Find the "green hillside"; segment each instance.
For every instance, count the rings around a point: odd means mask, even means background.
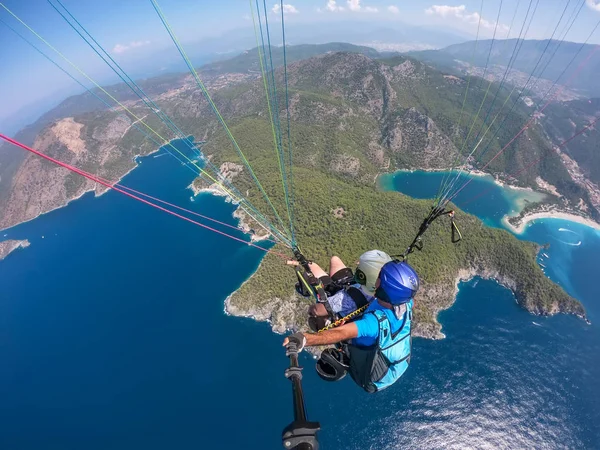
[[[395,157],[382,138],[382,129],[402,115],[395,105],[402,104],[405,112],[415,108],[433,113],[437,108],[450,113],[457,108],[443,95],[435,97],[421,82],[420,92],[416,81],[391,81],[384,76],[388,68],[408,61],[403,59],[382,64],[356,55],[336,54],[313,59],[291,68],[293,108],[292,144],[294,153],[294,183],[296,195],[296,229],[299,242],[307,256],[326,266],[329,255],[337,254],[350,263],[368,248],[378,248],[397,255],[407,246],[430,207],[429,202],[413,200],[400,194],[378,192],[373,179],[383,169],[371,152],[374,137],[389,158]],[[424,252],[413,255],[411,260],[423,278],[424,288],[417,305],[418,333],[438,337],[439,327],[435,319],[437,311],[450,305],[454,297],[454,283],[461,270],[498,278],[514,290],[520,303],[530,310],[541,314],[562,311],[584,314],[581,305],[545,277],[535,261],[536,246],[518,241],[509,232],[487,228],[475,217],[460,213],[457,218],[466,237],[458,246],[450,244],[449,224],[441,221],[433,226],[428,233]],[[304,321],[307,301],[294,296],[294,273],[276,257],[268,254],[257,273],[229,300],[229,308],[233,313],[268,318],[280,329]],[[258,86],[244,88],[237,85],[235,96],[221,93],[221,98],[235,98],[235,107],[228,101],[221,104],[225,111],[237,110],[230,127],[244,153],[284,221],[286,216],[279,172],[271,138],[269,122],[260,114]],[[204,148],[215,163],[230,162],[241,164],[241,160],[223,133],[217,132]],[[270,210],[245,170],[234,183],[263,213]],[[431,86],[445,81],[442,75],[436,78],[427,78]],[[308,90],[319,73],[322,78],[316,89]],[[344,211],[343,218],[334,217],[333,210],[341,207]],[[382,98],[381,102],[369,109],[364,104],[374,105],[374,98]],[[325,66],[338,75],[330,80]],[[198,188],[207,185],[198,181]],[[362,85],[360,92],[354,88]]]
[[[335,253],[351,264],[365,249],[376,248],[398,255],[409,244],[430,206],[428,202],[414,200],[400,194],[379,192],[371,180],[359,181],[344,174],[332,173],[326,164],[305,164],[314,154],[312,142],[294,138],[294,150],[298,164],[294,171],[296,228],[299,243],[307,256],[326,266],[329,256]],[[456,218],[466,239],[457,246],[450,243],[449,224],[443,220],[436,223],[427,233],[425,251],[413,255],[410,260],[423,279],[423,292],[417,299],[416,317],[418,334],[434,337],[439,329],[435,318],[438,311],[449,306],[454,298],[454,282],[461,268],[496,277],[514,288],[518,301],[529,310],[543,314],[560,311],[584,314],[581,305],[544,276],[536,262],[537,246],[519,241],[508,232],[486,227],[475,217],[460,212]],[[275,324],[300,325],[304,323],[307,301],[296,296],[293,289],[295,275],[277,256],[268,255],[257,272],[230,300],[230,307],[239,313],[252,314],[256,311],[270,310],[269,316]],[[280,188],[277,165],[268,144],[263,138],[268,130],[268,122],[245,118],[234,125],[232,131],[240,137],[239,142],[267,192],[279,192]],[[207,149],[218,161],[239,161],[222,137],[211,141]],[[247,177],[235,183],[263,211],[269,211],[257,190]],[[282,196],[271,197],[283,217],[285,212]],[[321,152],[316,160],[324,161],[335,154],[335,147],[332,152]],[[302,130],[318,137],[321,130],[314,126]],[[333,210],[342,207],[345,212],[343,218],[334,217]],[[285,252],[284,247],[276,249]]]
[[[409,244],[430,205],[395,193],[377,192],[375,180],[378,174],[404,168],[448,168],[461,153],[466,154],[476,137],[474,133],[463,147],[470,116],[474,118],[485,95],[486,85],[473,78],[473,89],[462,109],[465,80],[445,75],[411,58],[373,59],[359,52],[328,53],[293,63],[288,66],[297,232],[299,242],[308,256],[323,264],[335,252],[350,263],[367,249],[376,248],[398,254]],[[499,280],[514,290],[519,302],[533,313],[548,314],[562,311],[583,315],[583,306],[546,278],[535,261],[536,246],[519,241],[507,232],[488,228],[475,218],[459,212],[458,219],[466,239],[456,247],[449,243],[449,223],[437,222],[428,232],[425,251],[411,258],[425,283],[417,301],[417,334],[439,338],[436,312],[452,304],[456,277],[478,274]],[[208,84],[215,102],[282,218],[286,214],[262,81],[255,74],[226,74],[209,77]],[[109,179],[117,179],[133,167],[132,155],[150,153],[156,147],[130,126],[132,120],[121,112],[97,110],[76,114],[74,122],[82,125],[80,136],[88,150],[78,155],[62,146],[48,125],[39,134],[47,144],[44,149],[50,155]],[[203,95],[187,78],[181,75],[143,81],[143,87],[155,97],[160,109],[187,133],[207,142],[203,149],[217,166],[224,162],[241,162]],[[299,325],[305,318],[306,301],[295,297],[293,272],[269,254],[257,272],[229,301],[230,312],[271,319],[282,327]],[[532,158],[551,148],[540,128],[534,127],[489,168],[500,173],[524,167]],[[277,221],[245,168],[233,183],[275,224]],[[523,122],[527,111],[520,106],[509,117],[497,139],[490,136],[490,155],[494,154]],[[49,165],[40,166],[34,176],[21,178],[20,192],[34,192],[37,183],[62,181]],[[162,141],[173,135],[141,102],[129,105],[132,112],[158,131]],[[62,183],[71,198],[85,188],[81,179],[65,174]],[[283,102],[274,109],[285,124]],[[109,88],[120,95],[127,95],[122,85]],[[343,217],[335,218],[332,211],[343,207]],[[281,69],[276,72],[278,87],[283,85]],[[53,205],[65,203],[64,197],[50,199]],[[491,99],[485,98],[484,107],[491,106]],[[522,178],[520,182],[527,185],[531,178]],[[206,186],[198,179],[197,188]],[[483,119],[477,118],[474,130]]]

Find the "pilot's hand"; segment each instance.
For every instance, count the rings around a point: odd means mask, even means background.
[[[297,333],[292,334],[284,339],[283,344],[284,347],[288,347],[292,343],[295,347],[297,352],[299,352],[305,347],[306,343],[306,338],[303,333],[299,332],[295,332]]]

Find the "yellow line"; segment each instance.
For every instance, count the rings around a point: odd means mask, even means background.
[[[252,169],[250,164],[241,150],[234,137],[207,90],[205,86],[202,82],[197,72],[173,31],[156,0],[151,0],[156,9],[156,10],[185,61],[199,86],[205,95],[207,100],[213,109],[220,121],[223,127],[238,153],[246,165],[267,202],[271,207],[276,217],[290,238],[289,232],[286,228],[281,218]]]
[[[108,92],[82,70],[51,44],[28,25],[1,2],[0,6],[5,9],[8,13],[26,28],[47,46],[55,52],[83,76],[92,83],[106,95],[140,123],[153,133],[167,145],[174,149],[178,153],[199,170],[199,172],[207,176],[212,181],[221,187],[225,193],[239,203],[243,203],[244,200],[236,196],[224,186],[221,182],[216,180],[211,174],[205,171],[178,149],[168,140],[162,136],[129,109]],[[248,211],[245,211],[259,223],[258,219],[254,218]]]

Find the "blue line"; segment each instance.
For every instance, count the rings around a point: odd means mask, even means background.
[[[282,175],[284,186],[284,193],[290,221],[290,230],[292,234],[292,241],[294,240],[293,233],[293,223],[291,217],[291,208],[289,198],[289,193],[287,175],[285,168],[285,163],[283,151],[283,147],[281,133],[280,112],[279,103],[276,86],[275,75],[274,77],[275,70],[273,62],[272,51],[268,21],[268,16],[266,4],[266,0],[263,0],[265,22],[271,70],[270,73],[273,86],[274,100],[273,100],[276,107],[273,111],[276,122],[279,154],[278,155],[282,168]],[[260,9],[259,12],[259,23],[261,23],[260,18]],[[262,35],[262,28],[261,30],[261,37]]]
[[[20,38],[37,52],[85,90],[86,91],[93,96],[108,108],[113,109],[112,105],[102,98],[91,89],[86,86],[46,54],[10,25],[1,18],[0,21],[2,23]],[[202,174],[197,172],[196,170],[188,165],[182,160],[165,145],[158,142],[140,127],[135,124],[135,120],[131,119],[133,122],[131,126],[141,133],[146,138],[156,145],[157,150],[163,148],[180,163],[190,170],[196,176],[202,177]],[[125,112],[121,113],[128,116]]]
[[[152,5],[168,33],[191,73],[193,76],[195,72],[193,67],[191,66],[173,34],[165,20],[160,10],[157,6],[155,0],[151,0]],[[224,121],[218,112],[214,103],[210,101],[210,97],[206,91],[202,88],[201,83],[198,83],[200,86],[204,96],[222,125],[226,128]],[[258,186],[268,204],[270,204],[268,197],[264,191],[259,187],[261,186],[256,176],[249,165],[245,164],[249,170],[249,172]],[[231,141],[239,154],[244,155],[234,139]],[[274,234],[276,229],[275,229],[271,223],[267,221],[269,227]],[[281,238],[281,233],[277,231],[277,235],[285,242],[289,242],[290,240]],[[276,211],[272,205],[271,205],[276,216],[278,216]],[[196,79],[197,83],[200,80]]]
[[[87,30],[70,12],[59,0],[56,1],[83,31],[98,47],[106,56],[123,74],[119,73],[95,47],[90,42],[65,16],[50,0],[46,0],[53,8],[90,47],[136,95],[141,100],[144,102],[167,127],[170,130],[187,145],[189,149],[193,152],[197,149],[189,139],[189,135],[182,132],[168,116],[161,109],[108,53],[102,46]],[[228,187],[240,198],[253,213],[267,223],[269,222],[239,191],[235,186],[219,176],[220,173],[208,158],[204,158],[205,163],[211,168],[220,181],[226,183]],[[198,171],[198,175],[202,177],[201,171]],[[186,162],[185,167],[191,168]]]

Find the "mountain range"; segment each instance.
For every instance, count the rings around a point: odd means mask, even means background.
[[[441,70],[464,74],[471,67],[482,68],[496,66],[506,67],[510,65],[513,70],[561,84],[568,83],[568,88],[576,91],[586,97],[600,97],[600,56],[595,45],[553,40],[524,40],[510,39],[491,41],[493,40],[472,41],[451,45],[439,50],[430,50],[409,52],[408,55],[432,65]]]

